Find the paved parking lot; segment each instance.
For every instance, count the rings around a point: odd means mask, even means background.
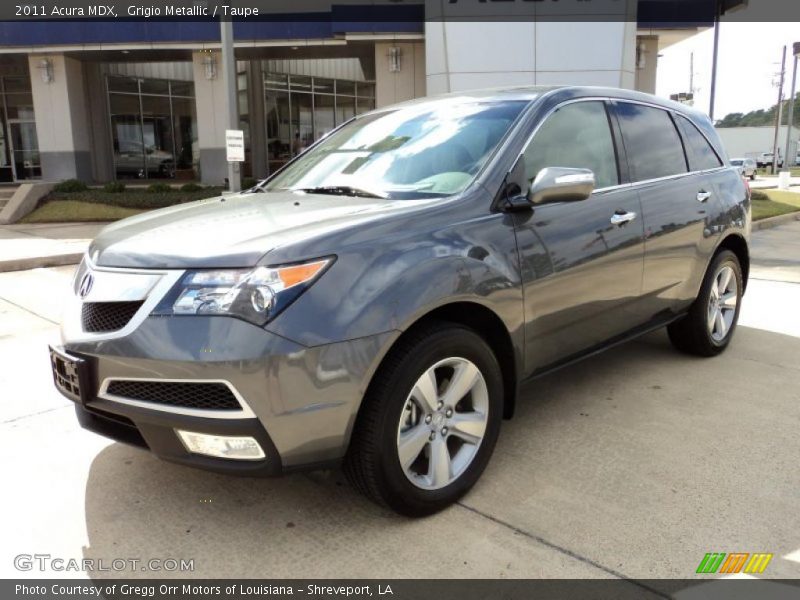
[[[800,577],[800,360],[800,222],[757,233],[753,244],[756,259],[736,339],[727,353],[715,360],[696,359],[676,354],[661,331],[533,383],[524,389],[516,419],[505,423],[494,458],[479,484],[461,503],[427,520],[405,520],[377,507],[355,494],[336,471],[265,480],[237,479],[163,463],[142,452],[80,430],[69,403],[53,391],[45,345],[58,337],[59,299],[72,271],[71,266],[0,274],[0,468],[4,491],[0,498],[0,577],[18,577],[12,558],[19,553],[45,553],[64,558],[194,559],[194,577],[501,577],[690,577],[706,552],[768,552],[776,555],[762,577]]]

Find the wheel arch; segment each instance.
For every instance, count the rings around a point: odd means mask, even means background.
[[[501,318],[489,308],[479,303],[468,301],[455,301],[432,309],[419,317],[404,329],[402,334],[396,338],[383,356],[372,374],[373,378],[398,344],[404,339],[419,330],[433,323],[451,323],[461,325],[477,332],[487,343],[495,354],[502,373],[504,393],[504,404],[503,417],[508,420],[514,415],[518,385],[518,362],[511,335]]]
[[[747,242],[743,236],[737,233],[732,233],[725,237],[718,245],[712,257],[717,255],[721,250],[729,250],[734,253],[739,261],[742,270],[743,284],[743,294],[746,289],[749,277],[750,265],[750,261],[749,248]]]

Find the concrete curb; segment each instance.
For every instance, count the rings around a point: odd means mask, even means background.
[[[0,273],[14,271],[27,270],[37,268],[51,267],[69,265],[77,265],[81,260],[84,253],[70,253],[38,257],[28,257],[24,258],[0,261]]]
[[[800,211],[776,216],[752,222],[752,230],[756,231],[773,228],[786,223],[797,220],[800,220]]]
[[[38,183],[24,183],[20,185],[5,207],[0,213],[0,225],[12,224],[17,222],[30,213],[37,207],[39,201],[51,191],[55,187],[55,183],[36,182]]]

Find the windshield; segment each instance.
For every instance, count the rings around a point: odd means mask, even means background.
[[[461,192],[470,184],[527,103],[523,101],[428,104],[370,114],[354,120],[302,155],[262,188],[267,191],[287,190],[344,195],[358,195],[397,199],[412,199],[451,195]]]

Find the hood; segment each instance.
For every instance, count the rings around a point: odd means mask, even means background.
[[[372,220],[388,214],[419,205],[422,201],[392,200],[326,195],[307,195],[288,192],[284,193],[250,193],[217,197],[154,211],[119,221],[103,229],[89,247],[89,256],[96,266],[146,268],[196,268],[245,267],[253,266],[272,249]]]

